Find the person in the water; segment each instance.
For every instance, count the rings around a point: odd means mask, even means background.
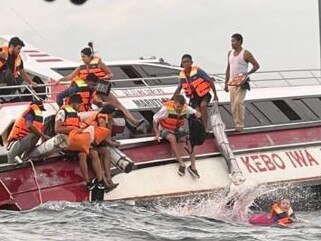
[[[293,223],[294,219],[295,219],[295,215],[291,207],[290,199],[287,197],[282,197],[280,201],[273,204],[271,208],[270,215],[270,217],[271,223],[284,225],[285,224]]]

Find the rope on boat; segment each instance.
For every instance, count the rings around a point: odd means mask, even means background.
[[[34,165],[32,161],[30,160],[27,161],[30,162],[31,165],[33,170],[35,179],[36,185],[38,189],[40,204],[44,204],[43,203],[41,192],[41,189],[38,183],[37,179],[38,179]]]
[[[8,188],[2,180],[0,177],[0,181],[2,185],[6,190],[9,195],[11,200],[13,200],[13,198],[12,194]]]

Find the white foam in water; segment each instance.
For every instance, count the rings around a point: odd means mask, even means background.
[[[164,213],[175,216],[195,216],[213,219],[227,223],[244,223],[248,224],[248,220],[252,212],[249,208],[254,205],[255,205],[254,200],[264,194],[274,191],[279,188],[268,186],[254,186],[256,185],[248,180],[241,185],[237,186],[231,186],[230,190],[226,196],[226,192],[218,193],[200,199],[199,197],[184,199],[177,203],[165,206],[160,204],[155,208]],[[234,205],[230,206],[226,205],[233,196],[234,201]]]

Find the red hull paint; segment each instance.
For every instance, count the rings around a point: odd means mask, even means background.
[[[5,208],[21,210],[27,210],[49,201],[57,201],[62,200],[79,202],[88,200],[88,192],[85,190],[84,183],[77,161],[66,161],[57,158],[45,162],[35,163],[35,172],[30,162],[21,167],[0,172],[0,207]],[[272,131],[253,133],[240,133],[229,136],[229,142],[234,150],[246,149],[271,146],[284,145],[306,142],[320,141],[321,137],[321,127],[310,127],[297,129]],[[160,144],[155,142],[144,146],[130,148],[123,151],[136,163],[141,163],[154,160],[172,158],[173,154],[171,153],[169,143],[163,142]],[[212,137],[207,139],[203,145],[195,147],[196,153],[199,154],[218,152],[214,139]],[[181,147],[182,153],[187,154],[184,150],[184,143],[180,143]]]
[[[17,209],[24,210],[30,209],[42,203],[55,200],[56,201],[62,200],[78,202],[88,200],[88,193],[85,189],[84,182],[77,163],[76,161],[61,161],[57,159],[46,162],[35,164],[35,170],[29,162],[23,167],[1,172],[0,197],[0,206],[9,204],[14,205]]]
[[[321,141],[321,127],[308,127],[310,128],[291,129],[252,133],[240,133],[228,136],[228,139],[231,146],[232,150],[237,150],[273,146],[282,145],[286,145],[305,142]],[[154,160],[172,158],[174,157],[169,144],[165,140],[160,144],[155,141],[147,145],[124,150],[122,151],[136,163],[141,163]],[[219,151],[216,145],[214,137],[206,138],[205,144],[195,147],[196,154],[205,154]],[[184,149],[185,147],[185,143],[180,143],[181,155],[188,155]]]

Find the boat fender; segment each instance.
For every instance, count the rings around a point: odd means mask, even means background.
[[[128,173],[132,171],[134,164],[131,159],[117,148],[113,147],[109,147],[111,157],[111,161],[117,168],[126,173]]]

